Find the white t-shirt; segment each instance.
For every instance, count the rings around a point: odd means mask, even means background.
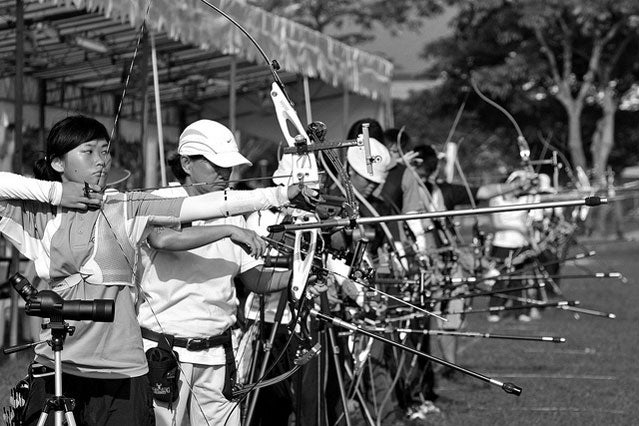
[[[250,256],[239,246],[225,238],[217,242],[188,251],[158,251],[146,246],[141,249],[140,264],[143,269],[140,273],[140,285],[147,297],[142,296],[137,317],[141,326],[148,329],[180,337],[207,337],[219,335],[236,323],[236,313],[239,303],[233,281],[235,276],[263,263]],[[189,351],[184,348],[174,347],[181,361],[185,362],[209,365],[217,365],[226,363],[223,347],[199,351]],[[194,222],[192,226],[225,224],[246,227],[242,215],[220,219]],[[157,193],[165,197],[186,196],[186,191],[180,186]],[[156,342],[144,339],[144,350],[157,346]]]
[[[513,211],[497,213],[493,213],[491,217],[495,230],[493,245],[508,248],[518,248],[525,247],[528,243],[527,233],[530,228],[529,210],[520,210],[518,211]],[[490,205],[495,207],[522,204],[526,204],[526,199],[520,198],[512,200],[507,200],[502,196],[498,196],[490,199]]]

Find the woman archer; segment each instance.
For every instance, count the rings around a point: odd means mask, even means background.
[[[146,375],[148,370],[132,294],[135,278],[135,251],[153,226],[178,227],[183,223],[226,216],[287,205],[300,191],[297,186],[268,188],[249,191],[219,191],[191,197],[167,199],[140,192],[102,194],[111,163],[108,134],[104,126],[95,119],[79,115],[65,118],[54,125],[47,138],[46,156],[34,164],[35,180],[4,172],[0,181],[0,232],[26,257],[34,261],[37,275],[65,300],[111,299],[115,304],[114,322],[67,321],[77,329],[65,343],[62,358],[64,393],[76,401],[74,413],[77,424],[126,425],[155,425],[151,392]],[[53,394],[53,375],[32,380],[23,424],[36,424],[45,399]],[[53,353],[45,343],[35,347],[35,361],[50,369],[54,368]],[[247,231],[244,240],[237,241],[259,250],[251,233]],[[78,190],[84,185],[94,193],[83,197]],[[41,341],[51,337],[47,329],[41,333]],[[228,236],[221,228],[220,239]],[[101,209],[83,207],[92,207],[100,203]]]

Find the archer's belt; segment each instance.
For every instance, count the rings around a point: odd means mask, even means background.
[[[230,327],[220,335],[206,338],[195,338],[177,337],[157,332],[141,327],[142,338],[157,342],[161,346],[167,345],[171,350],[173,346],[185,348],[190,351],[199,351],[221,346],[224,348],[225,356],[226,360],[225,365],[225,375],[224,386],[222,390],[223,395],[230,401],[233,397],[233,389],[236,385],[236,378],[237,372],[233,350],[231,331]]]
[[[172,342],[172,346],[185,348],[190,351],[199,351],[221,346],[228,347],[232,347],[231,333],[230,328],[220,335],[206,338],[195,338],[177,337],[157,332],[141,327],[142,337],[155,342],[160,342],[161,339],[166,339],[169,343]]]

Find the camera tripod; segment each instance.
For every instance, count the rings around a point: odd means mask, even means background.
[[[53,411],[55,414],[55,426],[62,426],[65,418],[68,426],[77,426],[72,412],[75,406],[75,401],[71,398],[64,397],[62,393],[62,368],[61,353],[67,334],[72,336],[76,328],[61,320],[52,320],[42,327],[51,329],[51,339],[49,343],[53,351],[55,365],[54,372],[54,377],[55,391],[52,397],[47,398],[38,421],[37,426],[44,426],[49,414]],[[4,354],[8,354],[20,351],[44,342],[40,341],[25,345],[21,345],[3,349]]]
[[[51,329],[52,334],[50,344],[54,353],[55,371],[55,391],[54,396],[47,399],[39,419],[37,426],[44,426],[48,416],[51,411],[55,411],[55,426],[62,426],[62,418],[66,418],[68,426],[76,426],[72,411],[75,405],[75,401],[71,398],[67,398],[62,395],[62,376],[61,353],[65,339],[67,334],[72,335],[76,328],[63,321],[51,321],[46,327]]]

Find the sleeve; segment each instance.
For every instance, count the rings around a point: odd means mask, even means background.
[[[145,239],[151,226],[162,226],[179,228],[181,224],[179,217],[180,210],[184,201],[184,197],[180,197],[166,198],[151,194],[138,192],[122,193],[106,194],[105,200],[103,206],[104,217],[120,218],[124,217],[126,233],[132,245],[136,245]]]
[[[269,188],[263,188],[247,191],[228,190],[212,192],[207,194],[189,197],[185,200],[180,213],[180,221],[187,222],[203,219],[212,219],[237,215],[251,212],[259,210],[266,210],[275,207],[280,207],[287,206],[289,203],[287,192],[287,187],[281,186]]]
[[[180,211],[185,200],[185,196],[161,196],[153,194],[141,193],[133,192],[129,197],[132,202],[128,204],[129,208],[127,212],[127,217],[131,217],[135,216],[145,218],[150,225],[173,227],[179,227],[180,223],[179,219]]]
[[[51,209],[56,209],[46,204],[33,201],[9,200],[11,201],[0,201],[0,233],[26,257],[32,259],[41,254],[41,249],[43,234],[49,221],[53,216]]]
[[[37,201],[54,205],[59,205],[62,198],[62,183],[58,182],[44,181],[26,177],[17,174],[6,172],[0,172],[0,199],[13,199]]]

